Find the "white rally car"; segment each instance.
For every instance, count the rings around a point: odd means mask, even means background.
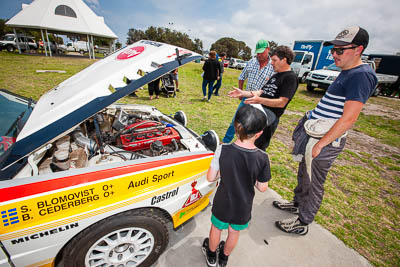
[[[131,45],[97,62],[65,81],[42,96],[37,103],[3,90],[0,91],[0,261],[0,267],[25,266],[150,266],[166,248],[169,238],[166,225],[170,220],[176,228],[208,205],[209,196],[217,185],[206,181],[206,173],[219,139],[214,131],[208,131],[201,136],[186,127],[186,115],[179,111],[172,117],[163,114],[153,107],[142,105],[114,104],[121,98],[130,94],[142,86],[180,66],[201,57],[193,52],[170,45],[143,40]]]

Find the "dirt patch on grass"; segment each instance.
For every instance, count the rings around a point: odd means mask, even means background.
[[[387,117],[394,120],[398,119],[398,110],[395,110],[394,108],[387,106],[378,105],[378,104],[367,103],[363,108],[362,113],[365,115],[369,115],[382,116]],[[400,106],[400,100],[399,102],[399,108]]]

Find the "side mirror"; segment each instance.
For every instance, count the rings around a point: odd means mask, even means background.
[[[174,116],[174,119],[184,126],[188,125],[187,124],[187,118],[184,112],[182,111],[177,111]]]
[[[203,133],[205,134],[201,135],[201,138],[204,143],[206,147],[214,152],[217,148],[219,144],[219,138],[217,134],[214,130],[209,130],[205,132]]]

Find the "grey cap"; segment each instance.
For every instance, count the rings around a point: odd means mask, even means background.
[[[324,42],[324,46],[335,45],[341,46],[346,45],[352,44],[359,45],[363,45],[364,49],[366,48],[369,42],[369,36],[368,32],[364,29],[358,26],[352,26],[345,29],[338,34],[334,40]]]

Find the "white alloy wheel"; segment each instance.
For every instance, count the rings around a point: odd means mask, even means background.
[[[94,243],[92,247],[88,251],[85,258],[85,266],[106,266],[110,267],[129,266],[137,266],[145,260],[151,253],[154,246],[154,237],[148,230],[140,228],[133,227],[131,228],[126,228],[115,231],[104,236]]]

